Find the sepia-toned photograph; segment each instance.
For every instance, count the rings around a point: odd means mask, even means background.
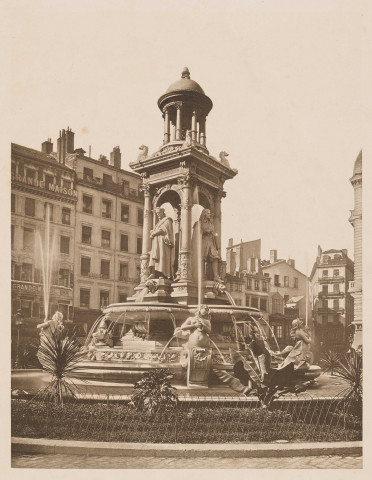
[[[259,1],[80,0],[17,2],[4,1],[10,68],[8,156],[4,190],[11,201],[4,230],[12,229],[9,244],[3,247],[11,278],[2,270],[9,289],[9,339],[10,376],[11,472],[56,469],[303,469],[362,470],[363,338],[362,238],[363,114],[363,5],[349,0]]]

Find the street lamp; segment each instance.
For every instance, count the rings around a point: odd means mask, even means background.
[[[23,320],[24,316],[21,311],[22,310],[18,310],[15,316],[17,329],[17,349],[15,367],[18,368],[19,368],[19,362],[20,358],[19,357],[20,337],[20,328],[23,324]]]

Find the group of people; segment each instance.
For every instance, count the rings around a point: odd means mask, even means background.
[[[151,275],[155,277],[163,277],[171,279],[175,276],[174,268],[175,254],[175,244],[173,226],[173,220],[166,216],[164,208],[156,208],[155,212],[158,218],[158,222],[154,228],[150,233],[150,237],[152,241],[149,264]],[[218,274],[218,262],[220,259],[211,211],[208,209],[204,209],[198,222],[202,238],[202,245],[201,249],[203,262],[211,265],[212,275],[214,281],[220,282],[221,280]],[[197,252],[195,245],[198,237],[196,231],[197,224],[195,224],[192,244],[193,246],[193,252]]]

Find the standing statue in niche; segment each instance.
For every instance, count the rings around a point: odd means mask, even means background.
[[[152,241],[152,246],[151,248],[149,265],[151,272],[151,277],[162,278],[160,277],[172,278],[173,274],[174,252],[174,243],[173,220],[165,215],[165,211],[164,208],[156,208],[155,212],[158,218],[158,222],[155,227],[150,233],[150,237]]]
[[[194,259],[193,263],[194,269],[193,267],[194,276],[197,276],[197,253],[198,225],[200,228],[200,233],[202,237],[201,241],[202,243],[201,250],[203,265],[208,264],[211,268],[213,278],[209,279],[218,282],[223,282],[218,273],[218,269],[220,257],[219,255],[218,248],[212,215],[210,209],[204,209],[198,222],[194,225],[193,240],[193,253]]]

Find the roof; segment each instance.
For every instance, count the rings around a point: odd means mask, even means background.
[[[353,175],[362,174],[362,150],[361,150],[354,164]]]
[[[298,303],[302,298],[303,300],[304,296],[295,296],[293,297],[286,302],[287,304],[294,303]]]
[[[287,260],[282,259],[275,262],[271,263],[267,265],[262,265],[262,270],[267,269],[271,267],[275,266],[279,264],[285,263],[289,267],[300,274],[306,277],[306,274],[303,273],[298,270],[286,261]]]
[[[190,79],[190,74],[189,70],[186,66],[182,71],[181,78],[177,80],[170,85],[166,91],[166,94],[176,91],[193,91],[205,95],[204,91],[198,83]]]

